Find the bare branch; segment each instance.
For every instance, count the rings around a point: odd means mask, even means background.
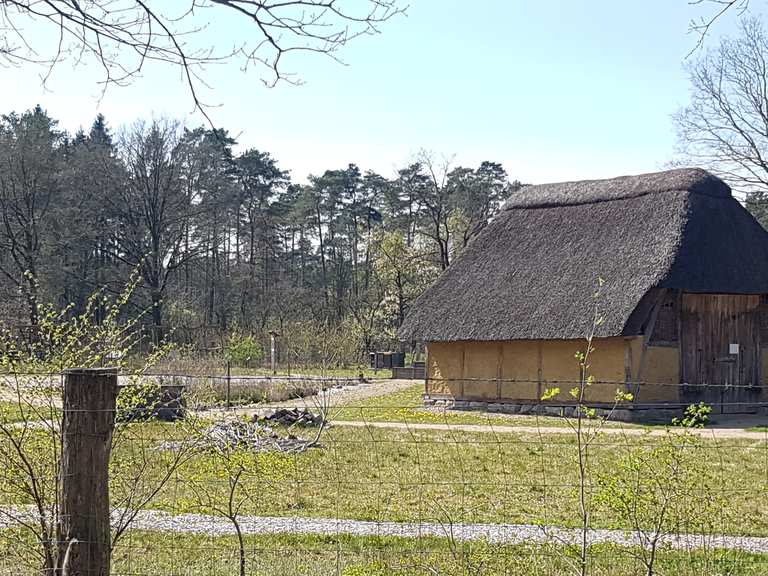
[[[709,51],[689,64],[688,71],[691,84],[691,102],[674,116],[682,153],[690,163],[703,165],[729,181],[737,192],[748,193],[768,190],[768,60],[768,38],[760,21],[753,18],[742,21],[740,37],[733,39],[723,39],[717,49]]]
[[[195,109],[206,115],[207,105],[200,98],[200,87],[205,86],[204,73],[206,65],[240,60],[244,72],[254,63],[266,68],[265,84],[271,87],[281,81],[298,82],[284,67],[285,56],[293,52],[318,53],[340,61],[336,53],[350,41],[361,36],[379,33],[379,26],[405,10],[396,0],[368,0],[349,2],[334,0],[188,0],[189,5],[177,14],[171,13],[165,3],[154,0],[84,0],[80,2],[61,0],[0,0],[0,65],[36,64],[47,68],[41,81],[45,84],[58,64],[68,60],[78,64],[97,63],[103,71],[102,86],[128,84],[139,75],[147,64],[168,64],[181,70]],[[235,38],[230,48],[201,44],[210,25],[198,17],[205,10],[216,10],[209,22],[221,21],[229,15],[248,25],[241,40]],[[54,46],[50,48],[32,43],[32,38],[58,38]]]
[[[728,12],[737,12],[739,16],[743,16],[749,8],[750,0],[692,0],[688,3],[692,5],[715,4],[715,12],[706,17],[701,17],[697,19],[692,19],[689,25],[689,32],[697,35],[697,42],[686,57],[690,57],[694,53],[701,48],[707,36],[710,32],[713,26]]]

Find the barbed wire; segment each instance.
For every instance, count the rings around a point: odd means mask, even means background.
[[[619,422],[582,418],[589,451],[586,476],[578,475],[579,440],[575,417],[534,412],[538,408],[573,408],[573,401],[488,397],[485,408],[505,402],[527,404],[533,414],[514,414],[424,406],[425,382],[375,378],[230,374],[245,391],[260,392],[278,381],[288,389],[308,383],[294,398],[288,393],[251,403],[255,395],[230,396],[227,410],[223,374],[142,373],[143,381],[172,386],[183,380],[184,407],[167,422],[158,417],[155,396],[133,398],[130,385],[123,386],[116,407],[100,410],[61,403],[66,373],[0,373],[0,574],[46,574],[39,549],[96,548],[105,542],[86,538],[74,543],[57,535],[56,523],[94,518],[85,495],[82,509],[68,515],[61,513],[59,487],[66,476],[90,476],[88,468],[63,473],[57,459],[63,442],[101,439],[89,426],[88,414],[115,413],[118,421],[111,447],[110,480],[113,536],[126,516],[136,514],[112,547],[112,575],[334,574],[344,576],[397,574],[420,575],[573,575],[583,534],[588,542],[587,574],[613,575],[646,574],[650,537],[657,537],[656,574],[768,574],[768,518],[763,512],[768,486],[768,419],[718,413],[735,408],[762,409],[768,402],[706,401],[713,410],[704,428]],[[715,391],[762,392],[762,386],[616,381],[592,382],[591,390],[606,386],[678,388],[675,401],[640,400],[642,405],[678,410],[696,402],[685,394]],[[448,388],[461,385],[582,386],[583,380],[430,378],[427,385],[445,387],[444,399],[459,402]],[[591,515],[586,532],[581,531],[578,491],[585,491]],[[662,530],[653,532],[663,497],[668,498]],[[622,500],[645,512],[640,519],[621,512]],[[63,431],[58,423],[72,417],[82,424]],[[55,529],[47,536],[38,526],[43,515]],[[305,440],[307,447],[293,451],[276,447]],[[24,466],[14,445],[20,445],[32,465]],[[40,487],[40,503],[27,488],[33,482]],[[27,378],[49,379],[49,385],[28,385]],[[216,381],[215,391],[206,390],[203,380]],[[322,417],[300,423],[305,412]]]

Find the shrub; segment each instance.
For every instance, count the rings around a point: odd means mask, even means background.
[[[700,401],[698,404],[692,404],[687,407],[682,418],[672,418],[672,425],[688,428],[703,428],[709,421],[709,415],[712,411],[712,407]]]
[[[711,534],[717,521],[723,521],[725,503],[721,496],[706,453],[706,446],[702,440],[688,432],[680,433],[669,433],[649,446],[632,447],[607,470],[598,476],[596,502],[605,508],[624,524],[630,525],[640,544],[637,557],[645,566],[647,575],[656,574],[657,553],[670,535],[678,534],[681,529],[701,534]]]
[[[159,385],[155,382],[150,380],[142,381],[136,377],[130,386],[122,386],[117,397],[116,408],[116,420],[122,422],[137,420],[148,420],[153,418],[159,405],[160,391]]]
[[[247,335],[245,336],[231,335],[228,341],[225,354],[226,360],[235,366],[244,367],[249,367],[260,364],[263,358],[263,350],[261,345],[254,337]]]

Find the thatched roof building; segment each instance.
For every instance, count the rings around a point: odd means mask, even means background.
[[[649,330],[661,306],[667,310],[685,294],[768,295],[768,233],[740,204],[723,181],[701,169],[680,169],[611,179],[528,186],[511,198],[501,211],[441,277],[416,302],[399,333],[404,340],[432,343],[459,343],[573,340],[584,338],[591,330],[598,278],[605,279],[597,302],[603,321],[596,329],[597,338],[651,337]],[[670,369],[672,379],[680,380],[681,368]],[[730,333],[717,337],[724,342],[738,339]],[[432,356],[432,378],[440,369]],[[464,368],[459,379],[475,377]],[[761,368],[757,366],[751,379],[761,378]],[[631,379],[632,366],[628,366],[625,380]]]

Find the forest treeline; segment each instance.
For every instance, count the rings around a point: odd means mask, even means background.
[[[520,187],[497,162],[483,162],[475,168],[456,167],[423,153],[388,177],[350,165],[308,177],[307,183],[297,183],[268,152],[254,149],[235,152],[237,144],[225,129],[187,128],[172,120],[138,122],[113,134],[101,115],[88,130],[68,135],[38,106],[28,112],[5,114],[0,122],[0,318],[7,326],[39,324],[42,304],[49,302],[79,314],[96,289],[118,294],[134,274],[139,280],[128,309],[145,314],[143,322],[157,336],[209,327],[226,332],[263,333],[267,331],[315,333],[333,328],[351,338],[358,352],[389,344],[413,301],[487,223],[508,196]]]

